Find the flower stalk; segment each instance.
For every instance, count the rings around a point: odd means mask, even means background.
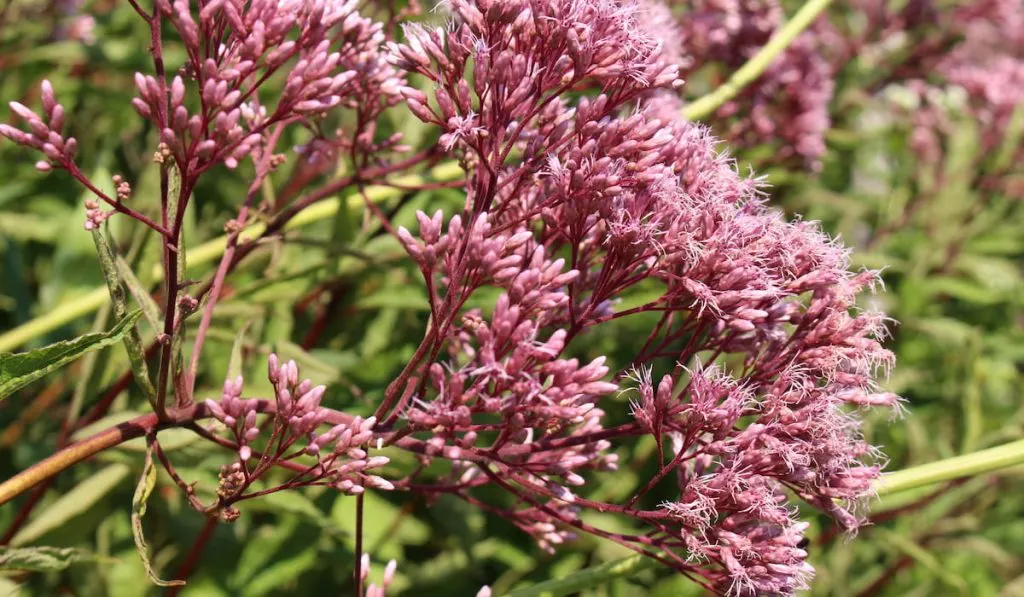
[[[690,120],[704,120],[724,104],[733,98],[765,72],[776,58],[791,45],[796,38],[831,4],[832,0],[808,0],[781,29],[776,32],[765,46],[745,63],[722,84],[713,91],[686,105],[683,109],[683,115]]]

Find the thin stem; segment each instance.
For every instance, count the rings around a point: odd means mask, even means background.
[[[113,208],[118,212],[138,221],[151,228],[166,238],[170,237],[171,233],[166,227],[159,224],[143,214],[128,207],[119,201],[113,199],[96,187],[77,167],[74,163],[69,162],[64,165],[68,171],[78,182],[84,186],[97,197]]]
[[[59,451],[40,462],[0,484],[0,505],[4,504],[23,492],[76,464],[85,460],[98,453],[135,438],[141,437],[157,426],[156,414],[148,414],[128,422],[109,428]]]
[[[686,105],[683,109],[683,115],[689,120],[703,120],[724,104],[735,97],[748,85],[764,73],[774,60],[778,56],[790,46],[798,35],[804,31],[815,19],[823,11],[829,6],[832,0],[809,0],[785,25],[776,32],[762,49],[739,69],[722,85],[712,92]]]
[[[354,576],[354,595],[358,597],[361,593],[362,578],[363,574],[362,565],[363,541],[364,496],[365,495],[361,493],[356,496],[355,545],[355,549],[354,558],[355,562],[353,574]]]
[[[215,530],[218,522],[216,517],[208,517],[204,525],[196,539],[187,556],[178,571],[176,578],[182,580],[187,580],[194,570],[199,561]],[[183,583],[169,587],[166,593],[166,597],[176,597],[184,585]]]
[[[200,512],[205,512],[205,508],[195,495],[193,486],[185,482],[179,475],[158,441],[155,436],[150,436],[151,439],[150,444],[153,449],[155,455],[170,477],[186,496],[190,504],[195,509]]]
[[[137,0],[129,0],[129,3],[133,8],[144,20],[149,21],[152,17],[138,4]]]
[[[228,236],[225,252],[218,267],[204,312],[193,345],[185,386],[190,398],[194,390],[198,364],[208,329],[211,323],[215,308],[234,257],[240,234],[249,216],[250,211],[270,170],[270,162],[273,155],[272,148],[275,147],[284,129],[285,123],[279,123],[267,141],[263,156],[257,167],[257,174],[250,186],[246,198],[235,220],[235,228]]]

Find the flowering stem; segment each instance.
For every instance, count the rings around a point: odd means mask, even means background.
[[[707,118],[717,109],[740,93],[743,89],[764,73],[778,55],[790,46],[796,37],[806,29],[824,9],[828,7],[832,0],[809,0],[784,26],[777,31],[763,48],[740,68],[723,84],[714,91],[686,105],[683,109],[683,116],[690,120],[701,120]]]
[[[249,212],[253,205],[263,183],[270,171],[270,161],[273,155],[272,149],[276,144],[284,130],[284,123],[278,123],[267,144],[267,149],[257,167],[257,174],[250,186],[246,199],[234,221],[235,226],[229,234],[225,244],[226,248],[212,283],[209,298],[196,333],[186,380],[184,382],[190,398],[194,391],[194,387],[199,361],[207,332],[212,321],[213,314],[225,280],[233,260],[240,234],[249,216]]]
[[[119,201],[112,198],[95,186],[90,179],[81,172],[74,163],[70,161],[64,165],[68,171],[76,180],[90,191],[97,197],[113,208],[118,212],[126,215],[144,224],[160,234],[165,238],[169,238],[171,234],[170,230],[154,221],[150,218],[141,213],[129,208]]]

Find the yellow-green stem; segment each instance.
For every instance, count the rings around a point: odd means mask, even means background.
[[[1024,464],[1024,440],[1019,440],[1014,442],[897,471],[883,475],[876,483],[876,489],[879,495],[883,496],[966,477],[974,476],[1018,465]]]
[[[710,93],[690,103],[683,108],[683,115],[690,120],[703,120],[728,101],[735,97],[744,88],[764,73],[778,55],[791,45],[795,38],[806,29],[823,10],[829,6],[832,0],[810,0],[781,28],[773,35],[765,46],[742,66],[722,85]]]

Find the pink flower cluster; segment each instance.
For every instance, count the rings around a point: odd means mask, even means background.
[[[341,149],[362,166],[379,153],[399,149],[400,134],[381,140],[376,139],[376,119],[383,110],[402,101],[398,89],[405,83],[400,73],[386,61],[384,26],[359,14],[355,0],[212,0],[197,9],[187,0],[157,0],[153,15],[144,15],[157,32],[162,18],[170,22],[183,42],[187,60],[168,81],[161,46],[155,47],[155,74],[136,73],[135,80],[138,96],[132,99],[133,108],[160,133],[155,159],[162,163],[172,159],[182,181],[179,201],[187,202],[198,177],[219,163],[234,169],[245,158],[252,158],[261,178],[286,158],[273,152],[285,125],[307,123],[316,135],[310,143],[335,156]],[[30,134],[8,125],[0,125],[0,134],[16,142],[41,151],[47,159],[37,163],[38,169],[64,168],[101,200],[170,237],[178,235],[180,222],[156,223],[101,192],[75,165],[76,140],[61,136],[65,113],[48,82],[43,82],[44,119],[16,101],[11,110],[30,127]],[[313,124],[329,111],[343,107],[356,115],[354,125],[331,135]],[[269,80],[284,76],[284,88],[271,104],[259,93]],[[90,216],[86,228],[94,228],[103,218]]]
[[[119,178],[114,199],[97,190],[73,165],[74,139],[61,137],[62,109],[44,83],[42,117],[19,104],[11,106],[31,132],[4,125],[0,133],[47,155],[42,168],[64,167],[114,209],[141,220],[164,234],[167,295],[165,339],[178,331],[176,257],[183,208],[198,177],[219,163],[232,168],[252,156],[257,172],[206,303],[189,375],[172,381],[180,401],[167,418],[186,417],[197,433],[234,451],[235,459],[222,469],[216,511],[230,519],[236,502],[284,489],[323,484],[356,496],[370,488],[449,493],[505,517],[550,550],[581,532],[603,537],[666,563],[716,591],[735,595],[792,594],[811,578],[795,498],[821,510],[851,531],[861,522],[855,507],[870,494],[883,459],[861,436],[859,411],[871,407],[899,408],[899,399],[876,385],[894,358],[880,345],[886,322],[882,314],[859,309],[857,297],[877,283],[876,272],[851,272],[847,250],[812,223],[788,220],[766,206],[761,181],[742,175],[706,127],[681,119],[680,75],[711,59],[735,68],[765,42],[782,20],[773,0],[700,1],[674,27],[653,24],[651,3],[626,0],[447,0],[447,26],[406,25],[403,42],[389,41],[383,26],[359,15],[355,0],[209,0],[197,8],[185,0],[157,0],[150,27],[172,23],[187,50],[185,64],[170,78],[157,51],[154,75],[137,74],[134,108],[159,131],[158,155],[181,173],[180,203],[170,212],[164,162],[160,224],[124,206],[132,187]],[[423,339],[370,417],[354,417],[322,406],[325,388],[300,379],[295,362],[268,361],[273,399],[244,399],[242,378],[226,380],[220,400],[189,402],[204,334],[237,248],[238,234],[261,182],[283,158],[273,153],[284,126],[301,123],[315,131],[292,180],[301,186],[345,156],[356,185],[371,165],[388,175],[404,165],[381,166],[380,152],[401,150],[399,135],[376,139],[380,112],[403,101],[413,115],[437,129],[437,144],[408,164],[446,153],[465,171],[465,204],[460,213],[419,213],[417,230],[393,230],[424,278],[431,313]],[[722,114],[742,114],[727,138],[782,136],[793,156],[819,158],[832,84],[813,37],[806,37]],[[643,439],[652,444],[657,466],[625,500],[599,499],[588,488],[618,467],[618,451]],[[645,324],[628,363],[588,353],[588,342],[628,318]],[[376,474],[389,460],[369,451],[386,446],[413,453],[422,466],[389,481]],[[346,108],[352,121],[332,137],[319,129],[320,115]],[[604,529],[583,519],[587,509],[623,517],[630,531]],[[274,466],[296,473],[282,485],[253,492],[249,488]],[[161,351],[160,390],[165,393],[172,359],[169,343]],[[283,80],[274,102],[260,91],[271,77]],[[109,215],[91,203],[91,228]],[[210,429],[193,423],[206,416],[220,422]],[[496,485],[508,500],[476,489]]]
[[[176,162],[189,170],[204,169],[219,162],[233,168],[246,156],[259,157],[274,124],[291,122],[323,114],[338,106],[361,107],[370,119],[384,106],[398,102],[397,89],[402,81],[384,61],[379,49],[384,39],[381,25],[359,15],[354,0],[318,0],[314,2],[266,0],[215,0],[204,4],[196,19],[187,0],[163,0],[156,5],[180,33],[189,57],[182,75],[175,76],[169,85],[169,104],[164,83],[151,76],[139,74],[135,77],[139,94],[132,106],[161,131],[161,139],[173,154]],[[256,92],[260,86],[277,72],[285,72],[285,87],[273,106],[265,104]],[[188,79],[193,79],[199,104],[190,108],[185,104]]]
[[[914,125],[909,137],[909,144],[922,164],[930,168],[943,168],[947,145],[960,131],[964,121],[970,121],[979,136],[980,146],[974,169],[980,179],[976,187],[1018,197],[1024,196],[1024,189],[1015,176],[1024,160],[1024,145],[1014,138],[1014,119],[1024,100],[1024,14],[1014,0],[984,0],[963,5],[950,10],[931,14],[926,22],[945,34],[937,40],[926,36],[932,29],[925,28],[913,42],[920,46],[941,46],[942,50],[926,53],[910,63],[897,78],[892,79],[883,97],[889,99],[902,98],[896,110]],[[880,10],[869,13],[876,21],[888,23],[892,30],[906,27],[905,35],[913,34],[920,23],[913,19],[900,19]]]
[[[1019,4],[1010,0],[989,0],[962,10],[963,40],[939,64],[938,69],[949,84],[962,88],[967,94],[967,111],[979,124],[983,147],[985,152],[999,152],[1006,141],[1007,134],[1012,128],[1011,122],[1024,104],[1024,13]],[[1019,166],[1024,159],[1024,144],[1010,150],[1009,161]],[[1024,196],[1024,192],[1018,187],[1016,193],[1018,197]]]
[[[857,528],[856,503],[868,495],[879,470],[879,454],[859,436],[858,408],[898,405],[898,397],[876,389],[875,375],[891,366],[892,356],[877,343],[886,331],[882,315],[857,309],[856,296],[877,281],[875,272],[850,273],[847,250],[809,223],[786,221],[763,205],[758,181],[741,177],[704,128],[679,119],[677,68],[663,62],[662,44],[641,26],[643,14],[634,4],[595,0],[451,1],[449,28],[408,27],[406,44],[392,46],[395,64],[434,83],[433,98],[414,88],[401,89],[416,116],[441,128],[441,145],[460,158],[467,175],[465,210],[448,218],[421,214],[419,235],[403,229],[398,234],[423,273],[431,301],[431,321],[422,344],[377,411],[383,421],[399,421],[424,442],[423,454],[454,459],[448,490],[506,516],[548,548],[581,531],[605,537],[660,559],[724,592],[788,594],[804,586],[812,571],[800,546],[806,524],[798,521],[787,491],[834,516],[845,528]],[[643,434],[655,437],[661,468],[626,504],[593,501],[584,496],[588,478],[617,466],[613,446]],[[656,323],[633,361],[614,372],[602,356],[585,365],[573,357],[572,342],[603,323],[641,313],[657,314]],[[649,528],[634,535],[598,529],[579,518],[583,509],[617,513]],[[635,391],[633,422],[606,428],[605,413],[619,390]],[[472,487],[496,483],[517,497],[514,509],[481,502]],[[661,295],[638,307],[619,309],[616,304],[641,284],[655,284]],[[501,293],[488,314],[466,306],[471,296],[490,287]],[[655,488],[673,487],[678,498],[649,508],[643,498]],[[669,367],[656,387],[650,371]],[[634,378],[633,390],[615,381]]]
[[[223,425],[237,451],[237,462],[230,466],[243,473],[242,480],[230,495],[221,495],[226,504],[248,498],[243,491],[273,467],[290,463],[297,474],[284,486],[273,490],[312,485],[327,485],[352,495],[363,493],[367,487],[388,490],[395,489],[390,482],[370,472],[387,464],[390,460],[384,456],[369,456],[367,451],[381,436],[373,431],[376,422],[375,418],[345,417],[340,420],[320,405],[326,386],[314,386],[309,379],[299,381],[298,368],[293,360],[282,364],[273,353],[269,359],[268,376],[275,393],[273,408],[261,408],[261,400],[242,399],[243,381],[241,376],[226,380],[221,400],[206,400],[203,404],[211,416]],[[303,456],[313,456],[317,462],[311,465],[298,464]],[[316,430],[328,423],[334,424],[330,429],[321,433]],[[260,414],[268,414],[269,421],[259,421]],[[255,451],[254,446],[262,448],[261,452]]]
[[[63,167],[73,160],[78,148],[77,140],[73,137],[65,138],[63,132],[65,121],[65,109],[56,99],[52,84],[47,80],[43,80],[41,87],[41,99],[44,112],[42,116],[18,102],[10,102],[10,108],[14,115],[28,126],[30,132],[25,132],[6,124],[0,124],[0,134],[14,142],[40,151],[48,159],[36,162],[36,169],[45,172],[51,170],[54,166]]]

